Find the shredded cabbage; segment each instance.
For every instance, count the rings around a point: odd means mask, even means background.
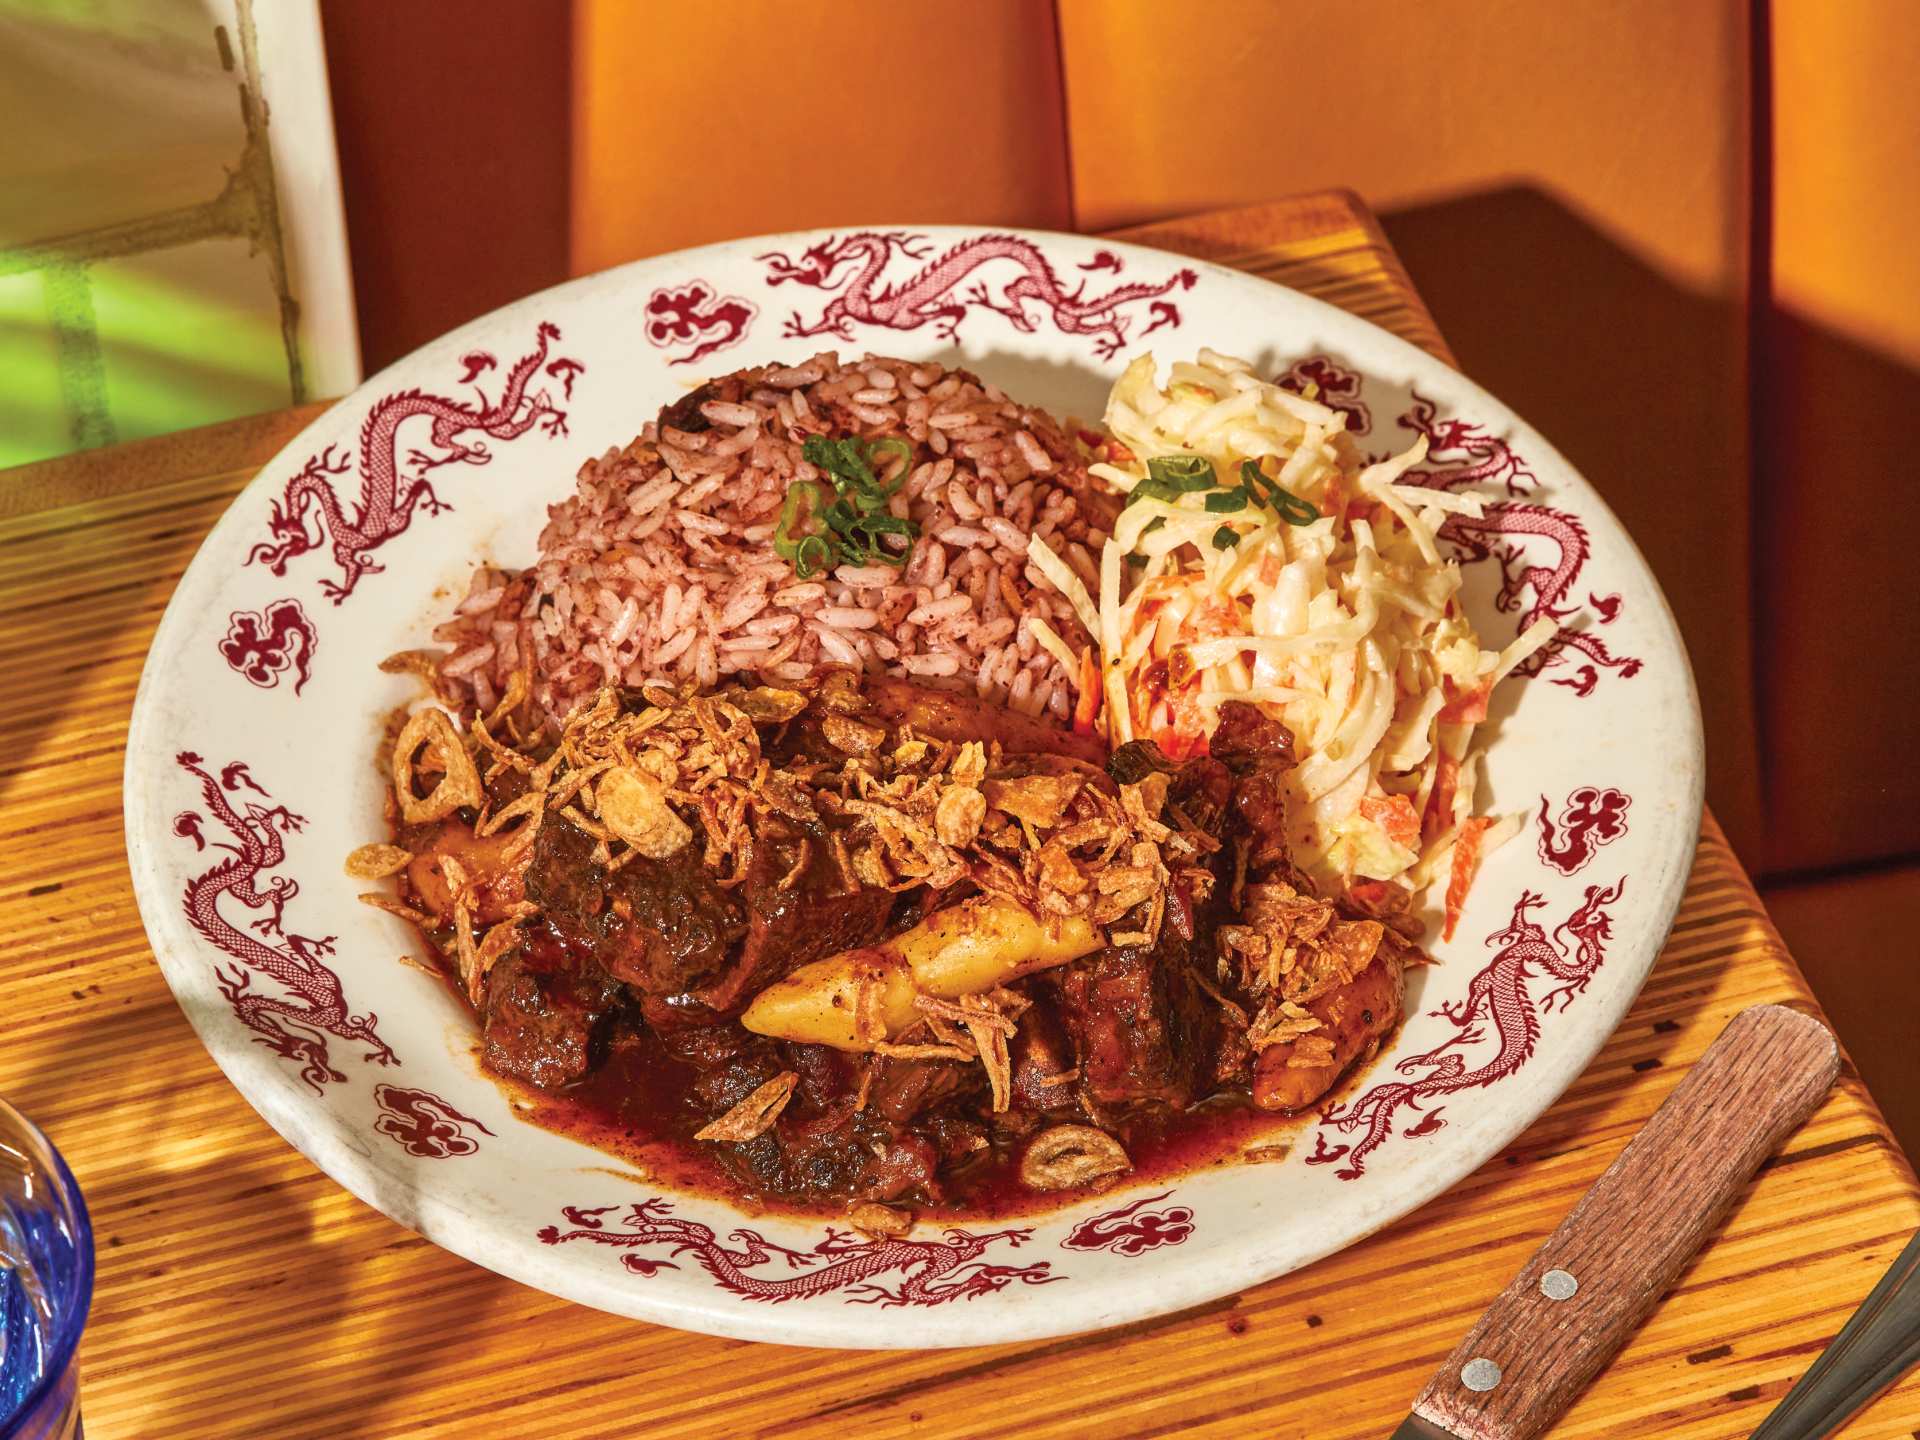
[[[1222,702],[1239,697],[1257,704],[1292,729],[1300,762],[1290,778],[1296,861],[1325,887],[1396,886],[1410,903],[1425,886],[1447,878],[1458,840],[1476,859],[1518,827],[1473,816],[1478,754],[1470,745],[1490,687],[1553,637],[1553,622],[1541,621],[1499,652],[1482,648],[1458,601],[1460,565],[1440,552],[1437,534],[1450,514],[1483,514],[1481,497],[1408,485],[1402,477],[1426,457],[1424,437],[1398,455],[1368,464],[1337,410],[1261,379],[1248,362],[1203,348],[1195,360],[1175,362],[1162,386],[1151,354],[1135,357],[1111,392],[1105,418],[1117,458],[1089,466],[1091,474],[1125,497],[1148,479],[1150,460],[1199,455],[1213,466],[1217,494],[1241,485],[1244,462],[1319,513],[1308,523],[1289,523],[1276,505],[1253,503],[1227,513],[1206,508],[1207,494],[1151,485],[1123,509],[1101,554],[1098,597],[1037,537],[1029,548],[1034,565],[1064,591],[1100,645],[1104,729],[1112,744],[1151,737],[1174,759],[1204,752]]]

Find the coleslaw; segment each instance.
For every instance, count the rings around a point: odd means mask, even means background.
[[[1348,431],[1344,412],[1260,378],[1248,362],[1203,348],[1194,361],[1175,362],[1162,386],[1151,354],[1136,358],[1112,388],[1105,416],[1110,439],[1089,471],[1127,499],[1100,557],[1098,595],[1036,535],[1028,550],[1033,566],[1072,602],[1099,650],[1078,656],[1051,630],[1039,638],[1083,677],[1080,723],[1103,728],[1111,745],[1148,737],[1175,760],[1204,752],[1224,700],[1256,702],[1294,732],[1298,764],[1291,776],[1294,856],[1318,884],[1341,887],[1360,906],[1383,915],[1407,913],[1424,890],[1444,877],[1444,931],[1449,939],[1481,859],[1518,828],[1520,817],[1488,818],[1474,813],[1480,754],[1472,742],[1494,686],[1556,634],[1544,618],[1499,651],[1483,648],[1460,604],[1461,568],[1438,544],[1448,514],[1482,515],[1478,496],[1421,487],[1405,478],[1427,455],[1424,436],[1400,454],[1370,463]]]

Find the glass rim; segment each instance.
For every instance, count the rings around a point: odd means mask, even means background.
[[[57,1318],[43,1374],[11,1414],[0,1415],[0,1440],[12,1435],[18,1422],[32,1416],[65,1378],[72,1365],[90,1312],[95,1275],[95,1248],[91,1220],[80,1188],[64,1156],[45,1131],[6,1100],[0,1097],[0,1119],[11,1120],[43,1146],[50,1160],[55,1196],[73,1227],[77,1265],[70,1298],[73,1302]]]

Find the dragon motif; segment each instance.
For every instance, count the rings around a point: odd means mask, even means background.
[[[218,650],[228,664],[253,684],[262,688],[275,688],[282,673],[291,668],[295,671],[294,695],[298,695],[310,678],[311,664],[318,642],[313,624],[298,601],[290,598],[274,601],[261,612],[233,611],[226,636],[218,642]]]
[[[1572,791],[1556,825],[1548,798],[1543,794],[1538,819],[1540,834],[1537,849],[1541,860],[1563,875],[1572,876],[1588,864],[1600,848],[1627,833],[1626,813],[1631,803],[1630,797],[1617,789],[1583,786]]]
[[[1283,389],[1309,398],[1347,416],[1347,433],[1357,436],[1366,435],[1371,429],[1371,412],[1362,398],[1364,383],[1360,374],[1323,355],[1313,355],[1297,361],[1274,381]]]
[[[1169,1191],[1140,1199],[1124,1207],[1089,1217],[1079,1222],[1060,1243],[1063,1248],[1087,1251],[1107,1249],[1130,1258],[1160,1247],[1182,1244],[1193,1232],[1194,1211],[1185,1205],[1171,1206],[1162,1211],[1143,1210],[1147,1206],[1168,1199],[1173,1192]]]
[[[498,400],[490,403],[476,384],[476,403],[468,404],[412,389],[385,397],[370,408],[360,432],[359,501],[350,515],[335,490],[333,478],[348,474],[352,458],[330,446],[309,460],[273,503],[267,526],[271,539],[253,545],[247,563],[263,563],[276,575],[285,575],[288,562],[329,542],[340,579],[323,578],[321,591],[337,605],[351,595],[363,575],[382,571],[371,554],[409,528],[417,506],[435,516],[450,507],[435,494],[427,473],[450,464],[486,465],[493,456],[484,437],[509,442],[537,426],[549,438],[566,435],[566,416],[544,388],[528,389],[540,373],[559,380],[566,400],[583,365],[565,357],[548,360],[549,345],[561,337],[556,325],[540,323],[535,349],[508,369]],[[415,419],[431,419],[430,450],[410,449],[403,469],[399,448],[401,429]],[[489,353],[478,350],[463,357],[466,384],[497,363]],[[320,534],[309,528],[309,512],[318,508]]]
[[[1528,913],[1544,903],[1540,895],[1526,891],[1516,900],[1510,924],[1488,937],[1487,945],[1501,947],[1493,960],[1472,979],[1464,1002],[1445,1004],[1431,1014],[1445,1018],[1457,1033],[1430,1051],[1404,1059],[1395,1067],[1398,1074],[1417,1078],[1374,1085],[1349,1104],[1334,1104],[1323,1111],[1314,1151],[1305,1163],[1318,1165],[1346,1161],[1336,1176],[1347,1181],[1363,1175],[1366,1157],[1391,1136],[1396,1118],[1404,1108],[1424,1117],[1401,1132],[1408,1137],[1423,1137],[1444,1128],[1443,1108],[1423,1108],[1440,1097],[1491,1085],[1517,1071],[1529,1060],[1541,1036],[1540,1015],[1568,1006],[1585,989],[1604,960],[1604,943],[1610,936],[1610,920],[1604,908],[1620,900],[1625,878],[1608,887],[1586,886],[1584,903],[1549,935]],[[1492,1025],[1494,1050],[1471,1069],[1460,1051],[1481,1045]],[[1529,984],[1536,970],[1563,982],[1534,1003]],[[1353,1142],[1328,1146],[1325,1131],[1359,1135]],[[1561,942],[1563,934],[1574,942],[1571,955]]]
[[[541,1242],[550,1245],[581,1240],[623,1248],[622,1264],[646,1277],[677,1266],[673,1261],[639,1253],[642,1247],[665,1245],[670,1256],[691,1254],[722,1288],[749,1300],[776,1304],[843,1292],[844,1303],[931,1306],[997,1292],[1014,1282],[1040,1285],[1067,1277],[1051,1274],[1049,1261],[1020,1266],[979,1263],[978,1258],[998,1240],[1017,1248],[1032,1236],[1030,1227],[977,1233],[949,1227],[943,1240],[911,1240],[899,1237],[861,1238],[831,1227],[809,1252],[792,1250],[769,1241],[750,1229],[735,1229],[726,1237],[740,1249],[721,1243],[709,1226],[673,1216],[670,1202],[658,1197],[628,1205],[617,1229],[609,1229],[602,1217],[622,1206],[562,1208],[570,1231],[547,1225],[537,1233]],[[806,1273],[775,1278],[747,1273],[779,1255],[789,1269]],[[901,1284],[891,1290],[872,1279],[895,1270],[906,1272]]]
[[[672,365],[689,364],[742,341],[759,308],[738,295],[721,297],[709,283],[697,279],[678,287],[663,287],[653,291],[645,307],[646,324],[643,331],[650,343],[663,349],[698,341],[689,353],[669,359]]]
[[[1470,563],[1493,559],[1503,576],[1494,602],[1501,613],[1519,615],[1516,634],[1544,617],[1559,626],[1554,638],[1515,669],[1517,674],[1532,675],[1565,661],[1571,651],[1585,658],[1570,675],[1551,679],[1584,698],[1594,690],[1604,668],[1630,679],[1642,667],[1640,659],[1616,655],[1591,630],[1571,625],[1582,610],[1574,589],[1590,552],[1589,535],[1577,516],[1541,505],[1512,499],[1487,505],[1482,516],[1450,515],[1438,532]],[[1436,403],[1414,391],[1399,424],[1428,441],[1428,465],[1407,472],[1403,482],[1448,491],[1489,483],[1501,484],[1509,497],[1524,497],[1538,480],[1507,441],[1466,420],[1440,415]],[[1303,357],[1275,379],[1282,388],[1314,397],[1348,417],[1348,433],[1365,436],[1371,428],[1371,414],[1362,399],[1363,377],[1330,356]],[[1528,563],[1523,546],[1535,537],[1553,542],[1560,552],[1553,566]],[[1602,625],[1618,618],[1621,596],[1587,597]]]
[[[864,231],[820,241],[793,258],[779,251],[755,257],[767,265],[769,286],[790,282],[834,293],[815,320],[793,311],[783,328],[783,336],[797,338],[830,334],[850,342],[854,322],[905,331],[933,324],[941,341],[953,342],[971,307],[994,311],[1023,333],[1035,332],[1039,321],[1026,308],[1031,301],[1051,312],[1054,325],[1065,334],[1092,336],[1100,359],[1112,358],[1127,342],[1129,307],[1145,305],[1150,321],[1141,336],[1182,323],[1178,305],[1165,297],[1176,289],[1191,289],[1199,277],[1185,267],[1160,284],[1131,283],[1089,297],[1086,277],[1069,292],[1042,252],[1027,239],[1008,234],[984,234],[963,241],[901,282],[882,284],[882,277],[896,254],[920,262],[932,252],[926,236],[906,233]],[[999,261],[1011,262],[1022,272],[999,284],[998,295],[986,281],[977,279],[960,295],[955,291],[976,272]]]
[[[1594,690],[1601,668],[1614,670],[1623,680],[1635,676],[1643,666],[1639,658],[1616,655],[1596,633],[1568,624],[1580,614],[1580,602],[1565,603],[1589,553],[1588,532],[1573,514],[1533,503],[1495,502],[1478,518],[1463,514],[1450,515],[1439,531],[1440,537],[1457,547],[1469,562],[1494,558],[1503,577],[1494,602],[1500,612],[1519,615],[1516,634],[1542,619],[1552,620],[1559,628],[1554,638],[1515,667],[1515,675],[1534,675],[1576,653],[1585,657],[1574,677],[1554,679],[1583,698]],[[1554,566],[1529,564],[1521,545],[1532,536],[1549,539],[1560,551]]]
[[[366,1059],[390,1066],[400,1062],[376,1031],[377,1016],[350,1014],[338,975],[323,961],[333,951],[333,936],[314,938],[288,932],[284,925],[284,908],[300,893],[297,881],[282,875],[259,881],[284,861],[283,835],[301,830],[306,820],[282,805],[227,798],[244,786],[270,801],[242,762],[229,763],[215,778],[197,753],[182,751],[176,762],[198,780],[206,812],[232,836],[234,843],[204,838],[199,811],[187,810],[175,817],[173,833],[231,856],[188,882],[183,897],[187,918],[197,932],[240,963],[232,967],[215,967],[216,984],[240,1021],[273,1053],[301,1064],[301,1078],[316,1091],[347,1077],[330,1064],[327,1036],[366,1045]],[[249,910],[266,912],[244,929],[231,922],[219,907],[223,897],[231,897]],[[250,989],[253,972],[277,981],[294,999],[265,995]]]
[[[381,1083],[374,1088],[374,1099],[382,1111],[373,1128],[398,1142],[409,1154],[424,1158],[442,1158],[474,1154],[479,1148],[479,1142],[465,1131],[468,1125],[490,1136],[494,1134],[485,1124],[464,1114],[433,1092]]]
[[[1455,417],[1440,417],[1435,403],[1413,391],[1411,408],[1400,417],[1400,425],[1427,438],[1429,463],[1436,468],[1408,471],[1405,481],[1447,491],[1494,481],[1503,484],[1509,496],[1523,496],[1537,481],[1506,440],[1487,434],[1482,427]]]
[[[1623,680],[1637,674],[1643,664],[1638,658],[1614,655],[1605,642],[1589,630],[1568,624],[1581,612],[1574,588],[1590,552],[1589,532],[1575,515],[1542,505],[1511,500],[1486,505],[1483,516],[1450,515],[1438,533],[1472,562],[1493,558],[1500,567],[1502,581],[1494,601],[1502,614],[1518,614],[1517,633],[1546,618],[1559,626],[1554,638],[1516,667],[1515,674],[1533,675],[1577,652],[1586,658],[1573,677],[1554,679],[1583,698],[1594,690],[1601,669],[1615,670]],[[1509,496],[1524,496],[1537,480],[1508,442],[1463,419],[1439,417],[1435,404],[1415,392],[1400,425],[1427,438],[1429,467],[1407,472],[1405,482],[1451,492],[1470,485],[1500,483]],[[1534,536],[1550,541],[1559,549],[1555,565],[1529,564],[1523,545]],[[1617,596],[1611,610],[1602,612],[1603,624],[1619,613]]]

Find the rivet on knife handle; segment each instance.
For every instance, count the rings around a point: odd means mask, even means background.
[[[1838,1051],[1832,1036],[1817,1020],[1783,1007],[1763,1004],[1740,1013],[1448,1358],[1414,1405],[1414,1416],[1464,1440],[1532,1440],[1554,1422],[1632,1334],[1718,1224],[1761,1163],[1822,1101],[1838,1072]]]

